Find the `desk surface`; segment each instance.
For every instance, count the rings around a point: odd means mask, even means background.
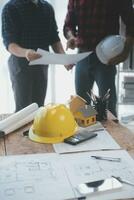
[[[33,142],[23,135],[23,132],[28,129],[31,125],[31,124],[28,125],[6,136],[4,137],[6,138],[0,138],[0,155],[4,156],[5,155],[10,155],[27,154],[31,154],[42,153],[53,152],[54,150],[51,144],[41,144]],[[121,147],[129,152],[129,153],[133,158],[134,160],[134,134],[126,128],[120,124],[116,122],[115,118],[111,115],[109,115],[108,120],[104,123],[103,124],[104,126],[108,131],[111,135]],[[3,117],[4,116],[1,116],[1,120]]]
[[[51,144],[42,144],[36,143],[30,140],[25,136],[23,134],[24,131],[29,129],[28,128],[32,125],[30,124],[26,126],[12,133],[11,133],[4,138],[0,138],[0,155],[12,155],[25,154],[38,153],[42,153],[53,152],[54,150]],[[116,122],[115,123],[115,118],[111,115],[110,114],[108,120],[104,123],[103,124],[104,126],[108,131],[111,135],[121,147],[129,152],[134,159],[134,134],[129,130],[127,128]],[[0,117],[3,118],[3,115]]]

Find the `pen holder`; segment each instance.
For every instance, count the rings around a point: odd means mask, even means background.
[[[107,120],[107,116],[108,104],[108,100],[103,101],[100,97],[99,101],[98,99],[95,105],[94,103],[94,107],[97,112],[97,113],[96,117],[97,121],[103,121]]]

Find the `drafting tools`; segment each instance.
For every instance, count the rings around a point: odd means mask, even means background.
[[[97,99],[93,98],[92,97],[87,91],[87,94],[92,102],[95,104],[96,104],[96,100]]]
[[[108,99],[110,96],[110,89],[108,89],[102,100],[104,101]]]
[[[96,156],[91,156],[91,157],[99,160],[103,160],[115,162],[120,162],[121,160],[121,158],[116,158],[110,157]]]
[[[108,100],[110,96],[110,88],[109,88],[106,93],[102,97],[94,95],[91,89],[90,93],[86,92],[88,96],[93,103],[93,106],[96,111],[97,111],[97,115],[96,116],[98,121],[106,120],[107,118],[107,112],[108,104]]]

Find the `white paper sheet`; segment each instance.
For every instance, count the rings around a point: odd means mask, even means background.
[[[76,199],[79,195],[76,189],[77,185],[82,183],[108,178],[112,176],[119,176],[123,179],[127,180],[134,184],[134,160],[130,157],[126,151],[122,150],[117,150],[113,151],[109,151],[89,152],[66,154],[61,154],[63,155],[53,153],[43,154],[25,155],[0,157],[0,200],[5,200],[55,200]],[[129,185],[123,184],[123,188],[115,190],[92,195],[87,197],[87,200],[98,200],[98,196],[100,200],[110,200],[132,198],[134,197],[134,187]],[[90,157],[94,155],[104,156],[111,157],[117,157],[121,158],[121,162],[113,162],[101,160],[97,160]]]
[[[76,188],[79,184],[87,182],[99,180],[113,176],[121,177],[121,178],[129,181],[134,184],[134,161],[125,150],[116,150],[114,151],[108,151],[90,152],[86,152],[74,154],[67,154],[61,155],[63,163],[63,164],[68,175],[70,181],[73,187]],[[134,196],[134,186],[130,186],[125,184],[122,185],[124,186],[120,189],[104,192],[97,194],[97,193],[93,195],[88,195],[86,200],[113,200],[122,199],[133,198]],[[90,157],[93,155],[105,156],[110,157],[119,157],[121,158],[121,162],[113,162],[101,160],[97,160],[93,158]],[[76,194],[77,196],[77,192],[76,190]]]
[[[0,122],[0,131],[2,131],[6,134],[7,134],[25,125],[33,120],[38,109],[38,105],[35,103],[32,104],[17,112],[13,114],[7,118],[1,121]]]
[[[110,150],[115,149],[119,149],[121,148],[112,137],[105,129],[101,131],[98,131],[94,132],[98,134],[97,137],[93,138],[90,140],[84,141],[84,142],[74,146],[69,144],[64,143],[60,143],[54,144],[53,145],[55,152],[60,153],[66,153],[73,152],[86,151],[101,150],[105,150],[109,149]],[[102,125],[98,124],[97,124],[90,127],[90,126],[85,129],[88,129],[90,132],[90,130],[94,130],[100,128],[98,127],[102,128]]]
[[[0,157],[0,200],[57,200],[70,199],[74,197],[74,193],[65,173],[63,166],[61,165],[59,156],[50,152],[49,154],[38,154],[34,155],[16,156]]]
[[[42,55],[42,57],[33,61],[30,62],[29,65],[42,65],[55,64],[64,65],[75,64],[86,57],[93,52],[88,52],[76,54],[63,54],[51,53],[47,51],[40,49],[38,49],[37,52],[38,53],[41,55]]]

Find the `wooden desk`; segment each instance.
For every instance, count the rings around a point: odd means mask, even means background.
[[[0,155],[14,155],[23,154],[38,153],[42,153],[53,152],[54,150],[51,144],[42,144],[36,143],[28,139],[27,137],[23,136],[23,132],[31,126],[31,124],[28,125],[14,132],[9,134],[4,138],[0,138]],[[122,148],[128,151],[133,158],[134,158],[134,134],[133,134],[126,128],[120,124],[116,122],[115,118],[111,115],[109,115],[108,120],[104,123],[103,124],[104,126],[108,131],[111,135]],[[0,119],[3,118],[3,115],[1,115]]]
[[[33,142],[27,138],[28,137],[23,136],[23,132],[31,126],[31,124],[30,124],[26,126],[17,131],[14,132],[6,136],[4,137],[6,138],[0,138],[0,155],[4,156],[7,155],[29,154],[43,153],[52,152],[54,151],[52,145],[48,144],[41,144]],[[108,131],[111,135],[121,147],[129,152],[129,153],[133,158],[134,160],[134,134],[131,133],[128,129],[116,122],[116,119],[111,115],[109,115],[108,120],[104,123],[103,124],[104,126]],[[134,200],[134,197],[133,199],[130,200]]]

